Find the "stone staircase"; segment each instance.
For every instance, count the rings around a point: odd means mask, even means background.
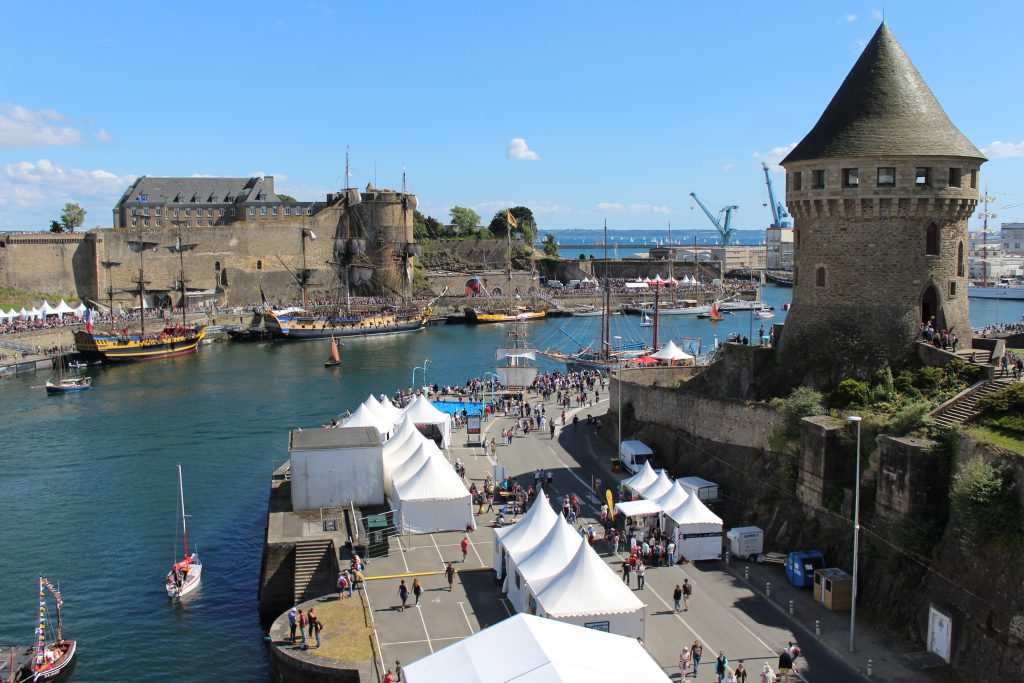
[[[969,362],[973,354],[975,364],[980,365],[987,365],[991,364],[992,354],[991,350],[972,348],[960,349],[955,352],[955,355],[965,362]]]
[[[295,605],[299,603],[330,591],[333,587],[330,581],[330,554],[333,550],[333,543],[329,540],[298,541],[295,545],[294,596]],[[327,591],[323,591],[324,574],[327,580]]]
[[[1012,384],[1014,379],[1008,377],[1001,377],[988,380],[984,380],[975,384],[949,401],[941,405],[930,413],[932,420],[939,426],[948,427],[965,423],[976,417],[980,413],[976,408],[977,401],[984,396]]]

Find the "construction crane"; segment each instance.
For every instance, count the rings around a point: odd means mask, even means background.
[[[719,232],[722,246],[729,246],[735,233],[735,229],[731,227],[732,212],[740,208],[736,205],[729,205],[720,210],[717,217],[711,213],[707,207],[702,203],[695,193],[691,192],[690,195],[697,203],[714,225]]]
[[[773,220],[771,228],[792,228],[792,221],[787,219],[791,218],[782,202],[776,201],[770,176],[768,164],[762,162],[763,171],[764,171]]]

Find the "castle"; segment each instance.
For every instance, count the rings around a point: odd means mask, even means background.
[[[950,330],[968,347],[971,334],[968,315],[967,220],[978,204],[978,171],[985,157],[952,123],[883,21],[814,127],[784,160],[787,205],[795,221],[793,306],[779,336],[778,363],[795,383],[827,387],[843,377],[868,377],[887,364],[899,364],[919,334],[922,321]]]

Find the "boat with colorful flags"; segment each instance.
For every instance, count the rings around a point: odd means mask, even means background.
[[[35,632],[36,636],[35,648],[28,648],[18,652],[13,649],[9,652],[10,680],[15,683],[62,680],[72,672],[75,663],[76,641],[64,639],[62,632],[61,611],[63,601],[60,590],[44,577],[39,577],[39,597],[38,620]],[[55,623],[51,624],[46,599],[48,592],[55,600]],[[52,638],[51,631],[56,631]]]
[[[181,465],[179,463],[178,467],[179,488],[181,507],[181,516],[184,551],[183,559],[174,563],[165,580],[165,589],[169,598],[176,599],[185,595],[197,588],[201,580],[202,564],[196,552],[189,553],[187,539],[186,516],[184,502]]]

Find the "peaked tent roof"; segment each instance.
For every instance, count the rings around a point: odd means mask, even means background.
[[[417,500],[447,500],[465,498],[470,498],[470,493],[461,479],[443,456],[434,454],[429,456],[418,471],[404,481],[396,482],[395,488],[402,501]]]
[[[657,498],[656,501],[664,510],[673,510],[682,504],[690,495],[681,485],[678,479],[672,485],[668,492]]]
[[[452,683],[558,683],[584,680],[597,683],[629,680],[639,683],[668,683],[669,678],[643,647],[635,639],[521,613],[515,615],[404,667],[405,677],[412,683],[423,683],[442,680]],[[514,657],[508,657],[510,651],[516,652]]]
[[[61,315],[67,314],[76,312],[74,308],[73,310],[65,301],[66,300],[61,299],[58,305],[54,308],[54,312]]]
[[[380,402],[377,398],[370,394],[365,402],[370,403],[372,408],[379,414],[385,417],[396,424],[402,422],[402,411],[389,402],[386,404]]]
[[[403,483],[418,472],[426,462],[433,454],[433,453],[426,444],[422,443],[409,452],[405,458],[396,464],[391,472],[391,480],[396,487]]]
[[[648,486],[638,491],[645,498],[654,500],[663,495],[671,489],[672,485],[672,480],[668,478],[664,470],[660,471],[656,480]]]
[[[410,439],[415,439],[415,435],[419,434],[424,440],[426,440],[415,426],[415,424],[410,418],[406,418],[401,421],[393,434],[384,444],[383,452],[385,457],[397,453],[409,447],[405,443]],[[413,440],[410,445],[418,445],[418,441]]]
[[[693,356],[684,352],[670,339],[661,349],[651,355],[650,357],[660,360],[674,361],[692,359]]]
[[[520,521],[510,526],[495,529],[495,534],[510,554],[527,552],[534,547],[541,541],[557,520],[558,516],[551,507],[546,495],[541,491]]]
[[[583,537],[559,515],[555,523],[541,542],[524,559],[515,558],[517,566],[525,580],[532,585],[539,580],[547,578],[560,572],[568,563],[583,543]]]
[[[653,483],[659,477],[649,462],[645,461],[640,471],[622,481],[621,485],[632,489],[638,491],[642,490]]]
[[[717,526],[719,530],[724,522],[714,513],[695,495],[690,495],[682,504],[671,510],[666,510],[666,514],[679,525],[700,525],[708,528],[702,529],[711,533],[715,530],[709,527]]]
[[[76,315],[83,316],[87,308],[83,301],[73,311]]]
[[[879,27],[814,127],[781,163],[834,157],[919,156],[923,155],[954,156],[984,159],[983,155],[952,123],[884,21]]]
[[[426,397],[421,394],[403,410],[403,414],[412,418],[417,423],[430,423],[451,422],[451,416],[436,408]]]
[[[382,436],[393,431],[394,425],[388,423],[385,419],[374,412],[363,402],[343,424],[346,427],[375,427]]]
[[[537,594],[537,601],[547,615],[562,618],[602,614],[613,614],[632,613],[644,608],[644,604],[633,592],[597,554],[588,543],[582,543],[563,570],[549,580],[544,580],[532,586]]]

